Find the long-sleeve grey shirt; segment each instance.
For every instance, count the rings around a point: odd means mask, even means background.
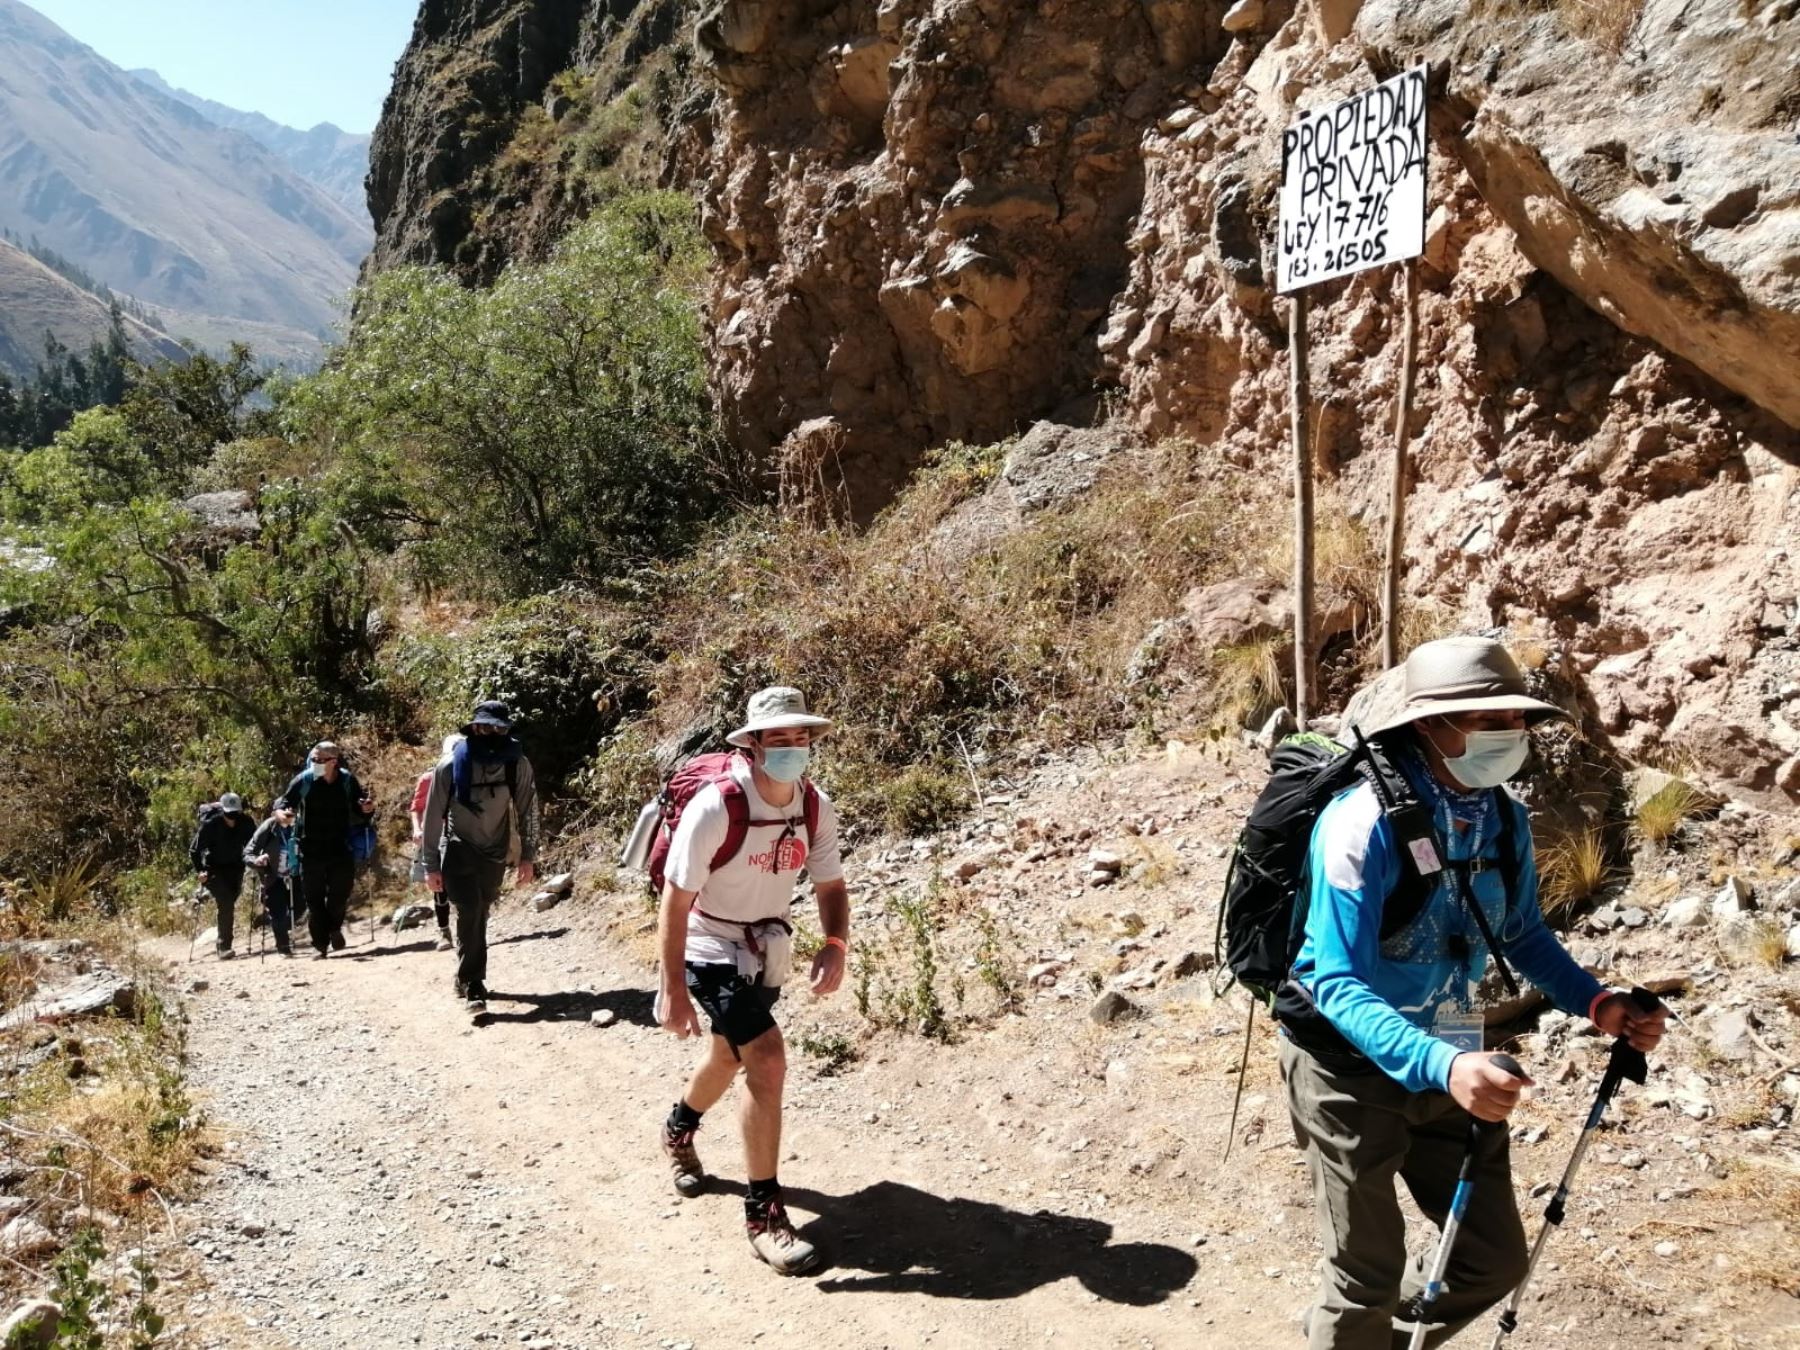
[[[511,818],[516,816],[520,843],[520,862],[535,861],[538,829],[535,776],[529,759],[521,756],[512,769],[517,794],[512,797],[513,812],[508,811],[507,765],[500,763],[471,763],[471,799],[480,810],[474,812],[454,798],[453,763],[447,759],[434,770],[425,813],[420,858],[428,872],[442,871],[444,851],[450,843],[459,844],[494,862],[506,863],[511,843]]]

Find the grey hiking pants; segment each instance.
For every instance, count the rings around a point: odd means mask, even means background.
[[[1382,1072],[1344,1073],[1329,1068],[1282,1036],[1281,1065],[1296,1136],[1308,1159],[1326,1265],[1317,1299],[1309,1315],[1309,1350],[1391,1350],[1408,1345],[1411,1323],[1394,1324],[1397,1308],[1420,1292],[1434,1245],[1409,1261],[1396,1180],[1404,1182],[1421,1210],[1441,1228],[1468,1140],[1469,1115],[1444,1093],[1413,1094]],[[1445,1289],[1432,1314],[1426,1346],[1439,1346],[1510,1293],[1524,1274],[1527,1253],[1524,1232],[1514,1199],[1506,1129],[1483,1129],[1470,1203],[1447,1267]]]

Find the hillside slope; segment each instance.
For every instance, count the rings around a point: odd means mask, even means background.
[[[183,331],[180,313],[275,325],[312,339],[329,330],[370,241],[369,227],[246,136],[213,125],[191,109],[131,78],[17,0],[0,0],[0,224],[25,237],[34,235],[108,284],[172,314],[171,326]]]
[[[1780,5],[1746,17],[1732,0],[1618,9],[1609,28],[1582,6],[1282,2],[1239,6],[1129,1],[905,0],[794,4],[720,0],[683,31],[705,91],[682,102],[665,168],[694,191],[714,257],[708,305],[710,375],[728,436],[742,452],[870,517],[933,446],[1005,438],[1040,420],[1108,420],[1143,441],[1193,438],[1215,461],[1278,483],[1287,467],[1287,310],[1271,283],[1280,132],[1296,115],[1422,60],[1432,64],[1432,180],[1421,306],[1421,372],[1412,423],[1420,481],[1407,528],[1408,596],[1419,628],[1508,626],[1562,643],[1591,705],[1590,730],[1632,752],[1688,759],[1770,804],[1800,800],[1800,580],[1795,574],[1800,418],[1790,355],[1800,344],[1800,166],[1791,145],[1800,69],[1766,60],[1800,41],[1800,16]],[[380,235],[373,261],[444,260],[477,281],[543,226],[503,210],[557,177],[554,148],[533,178],[515,152],[561,59],[585,70],[569,42],[525,41],[546,19],[530,4],[450,0],[428,6],[377,135]],[[1325,283],[1312,292],[1314,452],[1329,487],[1371,534],[1382,522],[1402,324],[1392,270]],[[458,118],[485,131],[450,154],[433,72],[473,72],[457,86]],[[477,210],[458,192],[512,154],[512,194]]]
[[[76,352],[105,337],[111,324],[109,307],[97,297],[71,283],[35,259],[4,241],[0,241],[0,371],[18,376],[30,375],[44,356],[46,333]],[[138,359],[180,359],[184,353],[177,343],[127,315],[123,323]]]

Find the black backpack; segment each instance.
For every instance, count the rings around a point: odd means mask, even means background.
[[[1401,846],[1401,877],[1384,903],[1380,933],[1384,943],[1415,921],[1446,866],[1464,874],[1462,894],[1469,897],[1465,863],[1451,863],[1428,808],[1421,804],[1386,748],[1351,728],[1357,744],[1350,749],[1325,736],[1308,732],[1287,737],[1272,753],[1270,778],[1251,810],[1234,849],[1221,904],[1215,946],[1222,970],[1273,1009],[1302,943],[1306,918],[1305,876],[1313,828],[1332,798],[1362,779],[1370,783]],[[1512,810],[1501,802],[1500,862],[1509,907],[1518,888]],[[1479,906],[1469,906],[1509,988],[1516,989],[1512,974]]]

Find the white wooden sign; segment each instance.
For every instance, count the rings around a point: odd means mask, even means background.
[[[1283,132],[1279,217],[1278,292],[1283,293],[1360,270],[1417,256],[1423,250],[1427,180],[1426,83],[1424,67],[1414,68],[1342,102],[1305,112]]]

